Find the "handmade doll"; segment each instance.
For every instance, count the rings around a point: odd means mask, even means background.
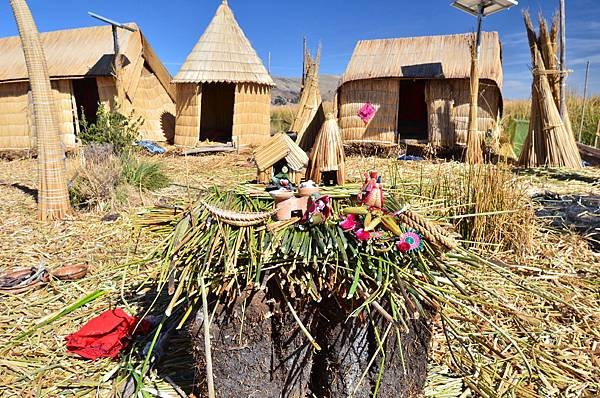
[[[377,171],[372,171],[369,173],[365,173],[365,180],[358,196],[358,202],[365,205],[369,207],[383,208],[384,202],[383,189],[380,175],[379,177]]]

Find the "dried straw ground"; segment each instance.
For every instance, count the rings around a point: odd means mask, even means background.
[[[255,170],[248,154],[164,159],[175,184],[154,195],[133,195],[131,203],[120,210],[121,217],[114,223],[102,222],[100,213],[77,213],[65,222],[42,223],[35,220],[36,206],[34,192],[36,177],[35,160],[0,161],[0,197],[4,198],[0,211],[0,269],[16,266],[35,266],[41,262],[51,269],[64,264],[87,263],[90,267],[90,275],[78,282],[54,282],[38,290],[18,295],[0,293],[0,397],[54,397],[65,396],[106,397],[114,394],[112,382],[105,382],[120,363],[104,360],[92,363],[74,358],[66,353],[63,337],[76,330],[91,317],[117,304],[133,314],[143,309],[152,292],[137,289],[146,279],[154,277],[153,270],[132,264],[158,243],[159,237],[135,229],[131,218],[141,206],[172,199],[193,198],[198,189],[210,185],[231,186],[255,178]],[[497,289],[501,296],[514,303],[515,309],[527,309],[545,320],[532,332],[539,336],[539,363],[549,362],[546,354],[568,356],[581,365],[578,371],[600,380],[599,373],[589,375],[590,368],[600,366],[600,257],[591,251],[583,239],[574,233],[544,229],[534,236],[534,250],[525,254],[517,261],[511,252],[496,254],[510,263],[535,288],[544,288],[577,307],[578,314],[560,313],[550,303],[533,301],[512,291]],[[561,194],[600,195],[597,170],[577,172],[578,179],[560,180],[570,176],[557,171],[540,171],[515,174],[530,192],[552,191]],[[463,166],[448,163],[402,162],[397,167],[393,161],[372,158],[349,158],[347,165],[349,182],[359,182],[363,171],[374,168],[386,173],[393,169],[399,170],[402,184],[418,184],[427,180],[437,172]],[[459,397],[470,379],[449,379],[442,374],[450,359],[440,331],[435,340],[430,381],[426,395]],[[161,379],[181,379],[192,367],[184,344],[175,341],[160,374]],[[48,324],[43,323],[93,292],[101,296]],[[484,286],[502,286],[501,276],[480,274]],[[590,386],[575,382],[568,392],[577,397]],[[497,370],[512,378],[514,370],[499,364]],[[77,160],[68,159],[69,176],[73,174]],[[189,393],[189,385],[181,383],[183,389]],[[165,382],[157,382],[157,388],[164,388]],[[18,340],[19,335],[29,331],[28,335]],[[546,396],[559,396],[550,390]],[[498,385],[496,390],[500,391],[506,386]]]

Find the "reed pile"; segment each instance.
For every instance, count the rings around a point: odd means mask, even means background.
[[[443,318],[434,319],[434,340],[427,386],[424,393],[428,397],[459,397],[480,395],[486,397],[578,397],[597,396],[600,392],[600,334],[600,278],[598,254],[591,252],[585,240],[573,233],[547,228],[545,221],[537,219],[531,250],[518,257],[513,250],[482,243],[470,243],[470,252],[485,259],[496,258],[493,262],[465,262],[460,253],[451,253],[445,259],[456,287],[443,278],[437,279],[440,285],[427,287],[435,291],[448,290],[441,296]],[[63,223],[38,223],[30,217],[37,210],[34,198],[22,191],[35,188],[35,160],[19,160],[12,162],[0,162],[0,192],[5,203],[0,209],[3,226],[0,230],[0,267],[36,264],[44,258],[50,268],[69,263],[83,262],[91,265],[91,274],[80,282],[68,283],[59,282],[23,295],[0,295],[0,396],[23,396],[34,391],[41,396],[113,396],[131,375],[143,383],[143,393],[177,396],[172,381],[188,394],[194,381],[190,371],[192,358],[187,351],[186,339],[174,329],[161,365],[160,377],[151,362],[144,370],[143,342],[119,362],[105,361],[85,362],[66,354],[62,339],[94,316],[111,307],[120,306],[133,314],[142,314],[156,297],[155,314],[160,316],[173,297],[155,295],[156,282],[168,287],[168,279],[159,277],[163,267],[131,265],[168,238],[135,230],[126,213],[114,224],[100,222],[101,214],[85,214]],[[347,158],[348,180],[354,183],[361,181],[363,170],[368,167],[381,170],[393,196],[406,197],[420,214],[451,223],[483,216],[488,224],[500,218],[519,213],[500,213],[497,206],[490,207],[496,214],[476,215],[464,192],[460,207],[454,189],[434,187],[456,175],[467,180],[470,170],[457,163],[401,162],[376,158]],[[175,184],[154,197],[170,203],[183,198],[192,202],[199,191],[217,185],[231,188],[256,176],[249,155],[212,155],[204,157],[177,157],[165,162]],[[528,191],[583,192],[600,195],[595,170],[578,170],[575,174],[546,168],[535,174],[514,175]],[[347,188],[333,188],[330,193],[349,195],[358,189],[356,184]],[[223,165],[222,173],[215,175],[209,166],[217,161]],[[511,181],[500,175],[502,189],[511,189]],[[513,346],[490,322],[515,339]],[[531,368],[531,377],[524,361],[515,348],[521,349]],[[69,175],[73,175],[73,159],[67,159]],[[17,335],[34,330],[30,336],[16,340]],[[471,310],[478,310],[488,321],[472,314]],[[507,200],[503,211],[514,210]],[[396,181],[392,181],[393,167],[397,168]],[[456,306],[466,302],[469,309]],[[173,220],[172,212],[163,221]],[[96,298],[99,289],[107,292]]]
[[[532,57],[533,69],[532,102],[529,130],[519,162],[520,164],[530,167],[544,166],[557,167],[582,168],[581,159],[570,124],[567,114],[563,120],[559,112],[559,98],[560,94],[559,77],[560,72],[557,68],[556,62],[557,36],[557,22],[556,17],[549,32],[544,18],[540,16],[540,25],[539,34],[536,34],[529,14],[525,11],[524,18]]]
[[[326,119],[317,137],[311,153],[309,168],[307,174],[309,178],[318,184],[322,184],[322,172],[336,171],[336,184],[340,185],[344,185],[346,180],[345,157],[344,146],[339,127],[332,113],[326,114]]]

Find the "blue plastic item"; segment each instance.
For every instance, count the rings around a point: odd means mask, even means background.
[[[423,157],[408,155],[405,154],[403,155],[398,156],[397,160],[410,161],[423,161],[424,159]]]
[[[136,141],[136,144],[141,147],[145,149],[152,154],[163,154],[167,151],[162,147],[156,143],[152,141],[146,140],[139,140],[141,141]]]

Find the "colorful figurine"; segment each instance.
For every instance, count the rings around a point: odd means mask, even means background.
[[[384,198],[381,178],[376,171],[371,171],[369,174],[365,173],[365,180],[360,192],[358,195],[358,202],[365,205],[369,207],[383,208],[384,202]]]

